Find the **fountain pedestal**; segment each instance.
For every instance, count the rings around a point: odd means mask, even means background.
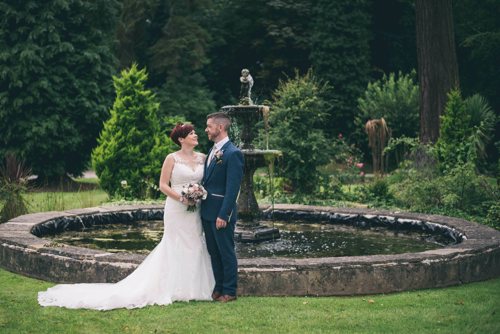
[[[253,185],[253,176],[257,168],[267,166],[266,158],[271,160],[282,153],[276,150],[264,150],[254,149],[252,143],[254,136],[254,127],[262,113],[262,106],[254,105],[237,105],[235,106],[223,106],[220,111],[226,112],[240,127],[240,131],[241,149],[245,159],[244,172],[243,178],[238,199],[238,219],[235,232],[235,240],[242,242],[258,242],[280,238],[279,230],[276,228],[263,226],[258,222],[262,217],[262,213],[259,208],[254,192]]]

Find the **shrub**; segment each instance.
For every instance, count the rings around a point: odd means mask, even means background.
[[[274,177],[270,178],[269,175],[257,174],[257,172],[254,176],[254,184],[253,182],[254,191],[257,197],[262,199],[266,198],[272,201],[283,196],[285,192],[285,184],[286,180],[282,177]]]
[[[500,202],[496,201],[489,206],[487,215],[488,225],[497,229],[500,230]]]
[[[345,140],[340,133],[337,138],[331,140],[329,149],[331,157],[331,161],[329,165],[323,167],[327,173],[334,176],[341,184],[355,183],[364,181],[365,171],[364,172],[365,166],[362,162],[362,152],[353,145],[349,145]]]
[[[104,124],[104,128],[98,140],[99,145],[95,148],[92,154],[92,161],[101,186],[108,194],[128,198],[140,198],[157,197],[160,193],[152,186],[157,185],[164,157],[174,150],[174,144],[162,130],[157,114],[159,107],[152,92],[145,89],[147,74],[145,70],[139,70],[135,64],[128,70],[121,71],[121,77],[113,77],[116,91],[116,98],[111,112],[111,116]],[[122,181],[126,181],[126,187],[122,186]]]
[[[410,137],[403,136],[396,138],[390,138],[387,145],[384,150],[384,155],[386,156],[393,152],[394,152],[396,158],[396,162],[403,162],[410,158],[410,153],[415,151],[416,148],[420,145],[418,137]]]
[[[498,189],[491,185],[487,178],[477,173],[472,163],[458,165],[444,174],[425,174],[413,168],[411,168],[405,172],[406,176],[403,181],[392,184],[390,187],[400,204],[414,211],[429,212],[440,211],[445,210],[465,213],[482,216],[486,216],[489,205],[484,204],[497,202],[500,198],[498,193]]]
[[[479,159],[484,156],[484,146],[491,137],[496,120],[486,101],[477,94],[463,101],[459,91],[449,92],[444,114],[441,118],[440,137],[434,146],[422,146],[410,139],[392,142],[392,146],[403,143],[411,147],[410,161],[406,161],[389,179],[390,183],[390,188],[399,204],[415,211],[434,212],[457,215],[471,215],[484,218],[488,215],[494,219],[496,214],[495,204],[500,200],[498,186],[493,184],[489,178],[479,173],[477,167]]]
[[[5,163],[0,169],[0,202],[3,205],[0,211],[0,223],[5,222],[13,218],[28,212],[26,202],[22,195],[26,192],[27,188],[28,177],[31,173],[30,170],[25,167],[23,163],[18,161],[14,154],[7,154],[5,157]]]
[[[279,86],[273,95],[274,102],[269,117],[270,130],[269,135],[269,146],[283,151],[283,176],[290,180],[294,192],[301,193],[311,193],[317,188],[318,176],[317,167],[328,162],[330,155],[329,148],[329,141],[325,136],[322,130],[326,107],[326,103],[321,96],[327,86],[317,81],[310,69],[305,75],[301,76],[296,72],[295,78],[284,81],[280,81]]]
[[[441,117],[440,136],[436,144],[436,150],[441,166],[442,170],[446,170],[453,169],[456,165],[471,162],[477,166],[480,159],[485,157],[485,147],[492,136],[496,122],[496,117],[485,99],[478,94],[463,100],[459,91],[455,90],[448,94],[448,99],[444,113]]]
[[[419,126],[419,88],[416,82],[416,75],[414,70],[410,74],[404,74],[399,72],[397,76],[392,72],[388,76],[384,75],[381,80],[369,83],[363,95],[358,98],[358,113],[354,119],[356,129],[355,134],[356,140],[366,148],[368,144],[364,129],[367,121],[377,119],[384,119],[391,132],[391,138],[408,137],[414,137],[418,134]],[[400,156],[406,153],[404,146],[398,146],[395,151],[395,161],[397,165],[400,161]]]
[[[364,93],[358,100],[358,106],[359,112],[355,119],[356,126],[361,132],[368,120],[384,118],[392,132],[392,136],[396,138],[402,136],[413,137],[417,135],[419,127],[419,88],[415,78],[415,70],[410,73],[406,74],[399,72],[397,78],[394,73],[390,73],[389,76],[384,75],[382,79],[368,84],[367,88]]]
[[[376,177],[375,180],[367,185],[366,188],[371,197],[378,199],[388,199],[392,197],[390,194],[388,184],[385,178],[380,177]]]

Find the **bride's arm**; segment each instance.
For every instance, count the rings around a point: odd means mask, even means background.
[[[159,185],[160,190],[169,197],[182,202],[183,199],[181,195],[175,191],[170,187],[170,181],[172,172],[174,165],[174,158],[172,154],[169,154],[165,159],[162,167]]]

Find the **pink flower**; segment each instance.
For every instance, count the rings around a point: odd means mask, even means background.
[[[364,164],[362,163],[356,163],[356,167],[360,169],[363,168]]]
[[[342,133],[339,133],[338,136],[339,139],[342,139],[343,137]]]
[[[214,156],[216,160],[217,165],[218,164],[223,162],[222,161],[223,151],[221,150],[217,150],[216,152],[215,150]]]
[[[362,171],[358,174],[362,177],[366,176],[364,175],[366,174]]]

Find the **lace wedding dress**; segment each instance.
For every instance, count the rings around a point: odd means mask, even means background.
[[[215,284],[209,256],[205,243],[199,211],[189,213],[186,206],[175,200],[167,198],[165,205],[164,222],[164,234],[162,240],[137,268],[134,272],[120,282],[112,283],[60,284],[38,294],[38,303],[43,306],[58,306],[70,308],[82,308],[102,310],[108,310],[118,308],[138,308],[153,304],[166,305],[176,301],[203,300],[211,300],[211,295]],[[203,156],[199,153],[196,165],[190,165],[182,160],[174,153],[175,162],[171,177],[171,187],[179,193],[184,184],[191,182],[200,182],[203,175]]]

